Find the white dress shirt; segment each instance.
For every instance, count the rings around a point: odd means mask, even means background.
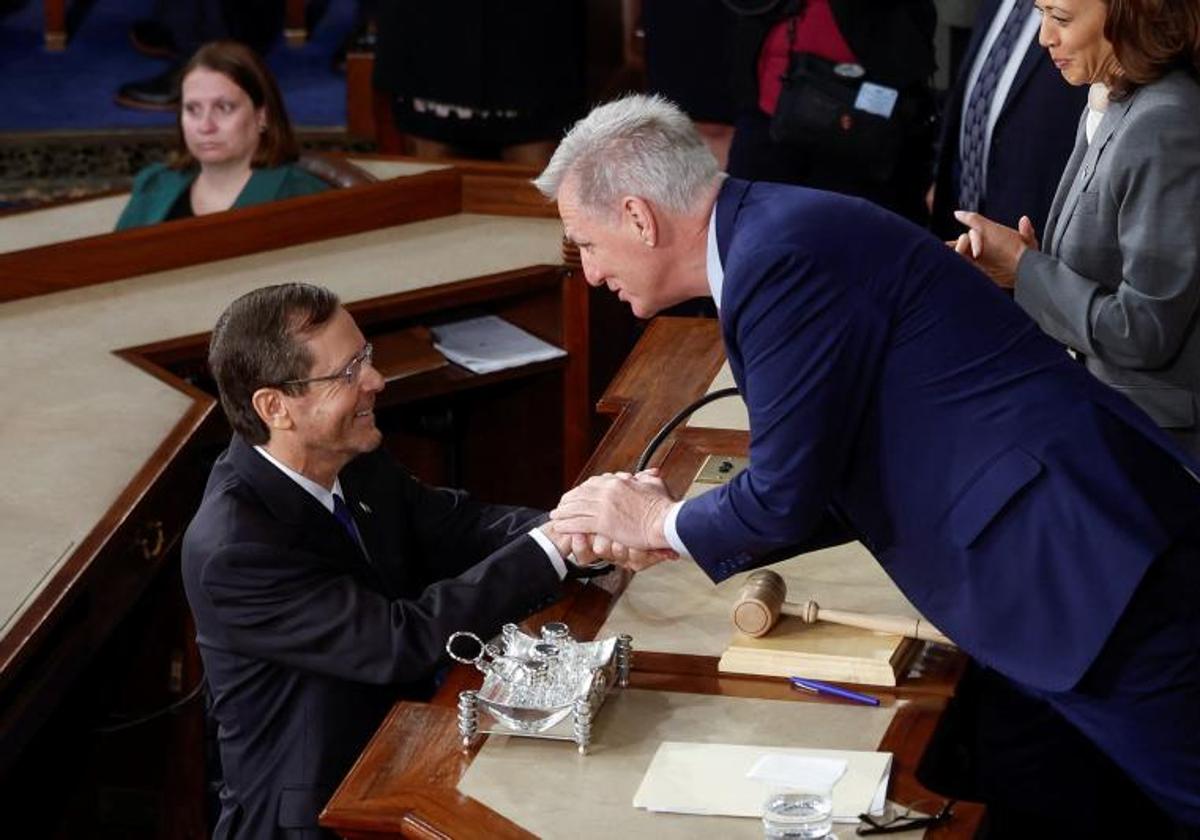
[[[1104,83],[1098,82],[1092,84],[1089,90],[1087,109],[1087,115],[1085,123],[1085,135],[1089,146],[1105,114],[1108,104],[1109,88]]]

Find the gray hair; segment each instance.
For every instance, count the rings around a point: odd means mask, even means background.
[[[554,199],[568,175],[575,175],[580,205],[594,212],[615,214],[617,202],[625,195],[637,195],[676,212],[687,212],[719,175],[719,165],[691,121],[675,104],[660,96],[636,94],[598,106],[569,130],[542,174],[532,182],[545,197]]]

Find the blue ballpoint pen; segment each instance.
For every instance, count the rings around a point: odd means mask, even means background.
[[[866,705],[879,706],[881,701],[875,697],[850,690],[818,680],[796,677],[792,676],[790,680],[792,685],[796,688],[814,693],[837,697]]]

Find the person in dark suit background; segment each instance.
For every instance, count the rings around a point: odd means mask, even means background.
[[[1029,215],[1037,230],[1043,230],[1057,183],[1074,143],[1076,117],[1086,102],[1086,92],[1065,83],[1037,39],[1040,14],[1030,0],[985,0],[980,8],[957,78],[948,92],[943,111],[930,200],[931,229],[944,240],[957,237],[963,229],[952,214],[959,209],[977,211],[1015,228],[1021,215]],[[976,180],[970,193],[964,196],[962,178],[964,154],[969,155]],[[968,139],[963,134],[973,97],[979,101],[972,111],[974,134]],[[965,143],[975,144],[968,153]],[[1009,30],[1001,40],[1007,22]]]
[[[725,486],[680,503],[660,483],[617,474],[594,477],[565,495],[551,515],[558,528],[601,549],[610,540],[638,549],[668,548],[689,556],[715,581],[814,548],[858,538],[917,608],[972,657],[993,668],[1019,690],[1042,699],[1121,767],[1178,822],[1200,829],[1200,544],[1199,465],[1126,398],[1095,380],[982,274],[927,232],[867,202],[791,186],[724,179],[684,114],[659,99],[632,97],[599,107],[570,131],[536,184],[557,201],[567,237],[579,246],[586,281],[615,290],[641,318],[704,292],[717,302],[726,352],[750,416],[750,467]]]
[[[517,621],[555,599],[568,569],[561,552],[567,545],[539,510],[476,503],[462,492],[425,486],[378,449],[381,439],[372,410],[384,380],[372,365],[372,350],[348,313],[329,290],[302,283],[261,288],[234,301],[219,318],[211,339],[209,362],[235,436],[212,470],[200,508],[186,532],[182,550],[183,579],[197,634],[222,761],[221,810],[214,835],[219,838],[316,837],[318,813],[397,697],[428,695],[450,633],[464,629],[488,638],[506,621]]]

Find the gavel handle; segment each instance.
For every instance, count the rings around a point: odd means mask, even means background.
[[[873,614],[819,607],[815,602],[809,601],[802,604],[791,602],[784,602],[781,607],[781,613],[802,618],[806,621],[814,621],[818,620],[896,635],[953,646],[953,642],[930,623],[924,620],[900,616]]]

